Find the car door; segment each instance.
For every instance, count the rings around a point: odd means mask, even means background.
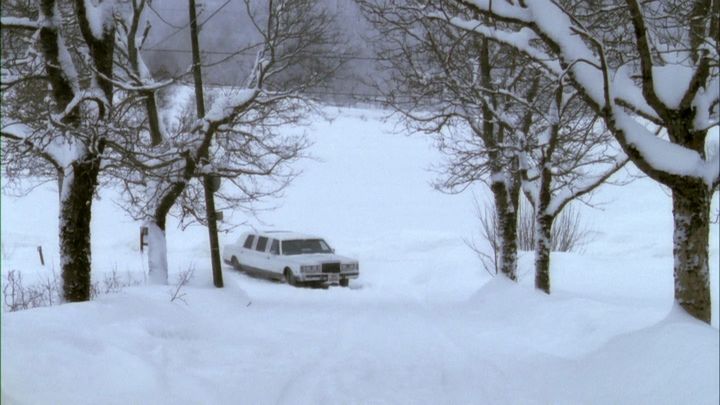
[[[268,262],[268,269],[279,277],[283,276],[284,265],[283,265],[280,254],[280,244],[279,240],[275,239],[270,239],[268,244],[269,246],[266,257]]]
[[[270,243],[269,244],[270,238],[263,236],[258,236],[257,241],[256,241],[253,254],[255,255],[258,270],[262,272],[266,276],[272,277],[274,274],[270,267],[269,253],[268,251]]]
[[[243,270],[250,272],[255,272],[258,267],[258,259],[254,249],[258,239],[257,235],[253,234],[249,234],[243,244],[238,250],[240,254],[239,253],[238,259],[241,264]]]
[[[233,243],[225,246],[223,252],[223,258],[226,262],[230,263],[234,256],[239,262],[243,262],[241,260],[244,250],[243,246],[249,238],[252,238],[252,235],[244,233]]]

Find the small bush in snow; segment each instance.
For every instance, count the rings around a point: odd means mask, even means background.
[[[466,241],[466,243],[478,256],[485,270],[493,276],[497,274],[499,270],[498,256],[499,250],[499,239],[497,236],[498,231],[497,222],[495,211],[492,205],[487,205],[483,207],[476,203],[477,215],[480,222],[480,233],[481,239],[489,245],[490,254],[486,253],[486,250],[475,241]]]
[[[131,287],[141,285],[142,281],[129,272],[126,272],[125,277],[120,276],[116,268],[115,268],[109,273],[104,273],[102,281],[96,281],[91,284],[91,297],[93,298],[99,295],[115,293],[121,292],[126,287]]]
[[[21,272],[14,270],[9,271],[4,278],[2,286],[4,310],[11,312],[39,307],[53,306],[62,302],[62,281],[53,268],[50,275],[32,284],[25,284]],[[95,281],[91,283],[91,298],[101,295],[121,292],[126,287],[139,286],[144,282],[129,272],[122,278],[115,268],[112,272],[104,274],[102,281]]]
[[[558,216],[554,222],[552,228],[551,251],[564,252],[570,252],[577,251],[590,241],[591,232],[583,223],[580,212],[569,204]],[[485,269],[492,274],[496,274],[500,244],[497,228],[497,218],[493,204],[486,204],[482,207],[479,203],[475,205],[480,225],[480,237],[489,247],[490,254],[475,241],[467,242],[468,246],[476,252],[480,258]],[[526,204],[521,203],[517,229],[517,245],[519,250],[528,251],[535,251],[535,223],[533,209]]]
[[[554,221],[552,230],[551,251],[568,252],[577,251],[590,241],[591,232],[582,222],[580,212],[571,206],[567,206]]]
[[[189,283],[192,278],[194,274],[194,267],[189,267],[188,269],[179,273],[177,277],[177,281],[175,287],[170,290],[170,301],[173,302],[177,300],[181,301],[187,304],[184,298],[186,294],[182,289]]]
[[[55,305],[60,302],[61,293],[59,279],[53,269],[52,275],[37,283],[26,286],[23,282],[22,274],[16,270],[11,270],[5,277],[3,284],[3,292],[4,306],[6,310],[11,312],[39,307]]]

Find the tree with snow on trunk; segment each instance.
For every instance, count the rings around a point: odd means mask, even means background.
[[[98,184],[98,179],[108,152],[107,145],[118,133],[115,129],[136,118],[130,112],[139,89],[117,77],[114,65],[125,65],[124,55],[118,54],[116,16],[121,12],[113,0],[97,1],[77,0],[73,3],[42,0],[36,3],[17,1],[3,2],[3,16],[0,20],[3,33],[2,84],[2,137],[4,148],[3,163],[13,168],[12,172],[23,177],[32,174],[42,177],[53,176],[57,179],[60,199],[59,234],[64,299],[69,302],[90,300],[91,266],[90,224],[92,203]]]
[[[439,18],[468,32],[509,46],[540,63],[557,61],[572,85],[602,119],[631,161],[650,178],[670,188],[672,193],[674,225],[674,286],[676,302],[695,318],[710,323],[711,315],[708,245],[711,197],[720,184],[720,153],[705,150],[709,129],[718,125],[720,81],[718,46],[720,42],[720,2],[713,0],[678,1],[664,0],[640,3],[636,0],[572,3],[549,0],[490,1],[486,0],[452,0],[458,7],[483,18],[469,18],[467,13],[443,14],[428,10],[427,18]],[[422,2],[417,2],[418,9],[423,10]]]
[[[206,114],[198,120],[191,117],[192,104],[182,86],[172,87],[175,108],[166,112],[168,122],[166,138],[158,144],[149,145],[135,142],[115,143],[109,145],[121,156],[139,156],[143,158],[119,162],[113,177],[121,180],[126,191],[128,210],[133,217],[143,220],[150,233],[148,252],[150,281],[167,284],[167,243],[165,234],[167,217],[174,214],[183,220],[206,223],[204,197],[197,179],[210,174],[223,182],[215,197],[224,209],[254,212],[253,204],[264,198],[279,195],[298,173],[289,166],[300,157],[308,144],[303,134],[282,134],[277,129],[284,125],[301,123],[313,104],[304,91],[325,81],[339,66],[339,61],[327,61],[318,56],[341,39],[332,32],[332,17],[311,0],[274,0],[257,4],[245,0],[247,16],[257,31],[257,37],[248,39],[241,49],[257,49],[254,59],[245,73],[244,85],[237,88],[202,88],[210,100]]]
[[[567,204],[592,192],[627,163],[628,157],[622,152],[615,149],[609,139],[610,135],[596,123],[598,118],[580,98],[577,92],[565,92],[561,84],[554,92],[550,91],[545,94],[547,109],[538,121],[544,124],[539,136],[527,138],[528,146],[522,160],[523,190],[534,210],[535,287],[549,294],[551,290],[550,262],[552,239],[552,228],[555,220]],[[535,114],[532,110],[527,114]]]

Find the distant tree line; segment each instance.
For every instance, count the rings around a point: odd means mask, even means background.
[[[381,95],[371,84],[372,78],[380,74],[377,62],[378,56],[369,41],[375,29],[363,17],[359,7],[353,0],[318,0],[315,5],[333,18],[334,29],[343,34],[335,39],[336,43],[318,51],[315,58],[344,66],[325,81],[307,89],[306,94],[317,101],[339,105],[353,105],[359,103],[382,104]],[[209,0],[202,2],[199,17],[201,24],[200,40],[203,47],[203,76],[206,83],[222,86],[234,86],[242,84],[243,76],[236,72],[253,63],[256,49],[241,46],[248,38],[256,42],[258,35],[247,15],[246,4],[242,1]],[[191,61],[191,50],[187,38],[189,26],[187,12],[174,0],[154,0],[147,17],[153,27],[143,51],[144,58],[151,71],[159,78],[182,75]],[[249,8],[263,14],[262,1],[252,1]]]

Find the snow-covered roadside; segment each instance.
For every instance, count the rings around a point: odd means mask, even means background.
[[[187,303],[170,302],[169,287],[136,287],[91,302],[2,314],[2,403],[280,404],[661,403],[715,404],[720,400],[717,314],[712,328],[672,311],[672,221],[668,196],[652,182],[643,178],[623,187],[604,187],[595,196],[602,209],[581,208],[595,236],[583,253],[554,254],[552,297],[532,291],[532,254],[521,255],[520,287],[490,278],[461,239],[471,237],[476,224],[471,195],[447,196],[433,191],[428,184],[433,175],[424,169],[439,158],[425,139],[386,134],[377,112],[343,109],[332,123],[318,122],[311,134],[315,144],[311,151],[319,160],[304,162],[304,174],[290,188],[280,209],[263,214],[264,224],[253,222],[259,228],[277,227],[325,235],[340,253],[358,257],[362,275],[352,289],[299,289],[251,278],[225,268],[226,289],[212,289],[204,228],[191,228],[182,233],[171,225],[168,236],[171,276],[194,265],[196,277],[185,290]],[[2,196],[3,272],[19,268],[31,278],[47,274],[56,240],[56,193],[45,185],[22,200]],[[96,277],[109,270],[137,272],[147,266],[138,251],[138,224],[124,218],[107,190],[93,209],[93,255]],[[718,292],[718,226],[713,224],[711,240],[712,291]],[[44,246],[48,267],[38,267],[35,245]],[[712,312],[719,312],[716,294]]]
[[[499,279],[487,284],[468,301],[448,304],[431,304],[409,299],[379,300],[372,288],[319,290],[297,289],[252,279],[226,270],[227,289],[217,292],[208,284],[187,288],[188,305],[170,303],[167,294],[155,288],[135,288],[91,302],[15,313],[3,318],[3,403],[142,404],[246,403],[259,404],[343,404],[598,403],[677,403],[712,404],[718,401],[718,331],[677,313],[669,317],[663,309],[611,304],[568,293],[546,297],[524,286],[511,286]],[[238,284],[254,297],[249,305]]]

